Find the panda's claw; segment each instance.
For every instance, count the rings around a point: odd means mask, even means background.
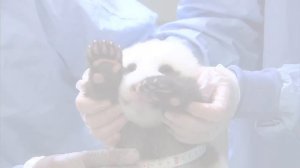
[[[114,44],[110,41],[109,43],[108,41],[107,47],[109,56],[112,57],[116,57],[117,51],[117,46],[116,45],[112,45]]]

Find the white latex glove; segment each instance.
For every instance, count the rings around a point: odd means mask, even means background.
[[[199,88],[200,92],[205,100],[205,102],[192,102],[189,106],[186,112],[181,113],[171,112],[166,112],[164,122],[170,129],[170,133],[178,140],[184,143],[193,144],[199,144],[211,141],[215,139],[222,131],[228,127],[229,120],[231,119],[235,112],[239,102],[240,96],[240,91],[237,78],[234,73],[220,65],[216,67],[201,67],[199,71],[199,76],[198,80]]]
[[[101,167],[110,168],[131,168],[138,167],[134,165],[139,161],[139,154],[136,150],[132,149],[106,149],[108,150],[90,151],[78,152],[65,154],[37,157],[31,159],[25,163],[24,168],[103,168]]]
[[[120,107],[117,105],[112,105],[110,101],[98,101],[85,96],[84,93],[84,86],[88,79],[89,69],[84,74],[81,80],[78,81],[76,87],[80,92],[76,99],[76,104],[77,108],[80,112],[82,118],[84,122],[93,136],[100,140],[105,144],[109,146],[114,146],[119,142],[120,138],[120,132],[123,127],[127,122],[127,120],[121,111]]]

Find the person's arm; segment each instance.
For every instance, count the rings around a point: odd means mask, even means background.
[[[206,65],[213,66],[220,64],[226,66],[234,64],[242,67],[251,70],[261,67],[258,64],[261,51],[261,35],[263,27],[263,18],[261,12],[261,5],[256,1],[242,0],[237,3],[233,0],[182,0],[179,4],[177,12],[177,20],[166,24],[159,27],[153,36],[166,42],[179,41],[191,49],[195,56],[199,58],[200,62],[203,66],[198,80],[200,92],[207,95],[209,102],[192,102],[190,106],[186,109],[187,113],[178,114],[172,112],[166,113],[165,119],[164,123],[171,129],[174,137],[181,142],[191,144],[203,143],[215,138],[219,133],[221,128],[226,128],[228,120],[232,118],[239,101],[239,87],[234,73],[230,72],[225,68],[215,67],[217,68],[207,68]],[[173,54],[177,54],[175,46]],[[216,76],[203,74],[215,74]]]
[[[241,87],[241,100],[236,117],[242,117],[260,119],[271,117],[276,115],[278,111],[279,100],[281,85],[280,76],[277,70],[273,69],[267,69],[260,71],[244,71],[237,67],[244,69],[252,70],[260,68],[258,57],[262,54],[260,49],[262,45],[260,41],[262,41],[259,36],[262,31],[262,27],[263,23],[261,10],[262,4],[256,1],[241,0],[236,4],[232,4],[236,1],[228,0],[214,0],[210,1],[200,0],[182,0],[179,4],[177,13],[178,20],[163,25],[159,28],[154,36],[161,39],[173,37],[177,40],[181,40],[190,47],[199,58],[204,65],[210,65],[214,66],[220,64],[226,66],[234,64],[239,66],[232,66],[230,67],[238,76]]]
[[[237,66],[229,66],[228,68],[232,70],[238,78],[241,94],[241,96],[238,109],[237,110],[236,117],[241,118],[255,119],[264,120],[271,118],[277,115],[278,111],[279,102],[280,96],[280,91],[282,84],[279,72],[274,68],[270,68],[259,71],[249,71],[243,70]]]
[[[213,66],[218,64],[222,64],[226,66],[236,64],[244,70],[242,70],[236,66],[231,66],[230,69],[234,71],[238,76],[241,87],[241,100],[236,117],[242,117],[259,119],[263,120],[278,116],[279,111],[285,111],[283,106],[292,102],[297,101],[299,97],[292,100],[288,99],[289,96],[283,95],[287,87],[287,83],[284,79],[289,79],[289,88],[299,86],[299,84],[295,83],[296,79],[284,69],[294,69],[294,71],[299,71],[299,65],[287,65],[280,69],[274,69],[270,68],[259,71],[245,71],[245,69],[251,70],[260,69],[259,58],[261,54],[262,45],[260,37],[263,27],[262,2],[255,1],[242,0],[238,2],[231,0],[181,0],[178,6],[177,15],[177,20],[161,26],[154,35],[154,37],[164,39],[170,37],[174,37],[178,40],[182,41],[189,46],[204,64]],[[295,105],[290,105],[295,109],[300,109]],[[291,82],[293,78],[295,82]]]
[[[226,121],[234,116],[237,118],[242,118],[251,120],[255,122],[257,130],[265,135],[265,133],[272,133],[286,131],[293,131],[295,135],[300,137],[299,131],[300,127],[300,64],[286,65],[279,69],[266,69],[259,71],[245,71],[236,66],[231,66],[227,68],[222,68],[222,66],[212,67],[201,67],[198,80],[200,93],[209,100],[205,102],[194,102],[190,104],[187,113],[181,113],[167,112],[165,124],[170,127],[175,138],[184,143],[194,144],[206,142],[212,140],[218,135],[220,129],[226,126]]]
[[[300,85],[300,64],[299,62],[296,64],[286,64],[284,65],[280,68],[278,70],[280,74],[283,84],[281,90],[280,101],[279,105],[280,115],[283,121],[286,125],[286,129],[293,130],[297,135],[299,139],[300,137]]]
[[[299,127],[300,115],[300,64],[288,64],[290,65],[285,65],[278,69],[273,68],[269,68],[258,71],[247,71],[243,70],[236,66],[229,66],[229,69],[233,71],[236,75],[239,80],[239,82],[241,93],[241,97],[238,110],[235,117],[251,118],[256,120],[258,124],[257,127],[272,127],[281,125],[279,129],[285,128],[293,130]]]
[[[257,66],[257,60],[261,52],[261,43],[260,34],[262,31],[262,22],[263,22],[260,5],[257,1],[242,0],[237,2],[232,0],[181,0],[178,6],[177,15],[177,20],[166,24],[159,27],[154,36],[156,38],[164,39],[168,37],[176,37],[181,40],[184,40],[192,49],[199,58],[203,64],[214,66],[218,64],[222,64],[225,66],[236,64],[248,69],[252,69]]]

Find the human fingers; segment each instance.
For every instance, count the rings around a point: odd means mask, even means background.
[[[214,124],[208,127],[208,129],[206,130],[197,131],[191,132],[187,130],[183,129],[177,129],[167,128],[167,131],[176,139],[180,142],[187,144],[200,144],[210,142],[214,140],[219,134],[227,128],[227,124],[221,123],[217,123],[219,124]]]
[[[87,81],[88,83],[90,70],[89,68],[85,70],[82,76],[82,79],[77,81],[76,85],[77,91],[78,89],[81,93],[85,93],[86,87]]]
[[[191,144],[197,144],[206,143],[211,141],[215,139],[223,129],[226,129],[228,124],[228,120],[223,120],[216,122],[214,122],[202,119],[194,116],[188,113],[180,113],[168,112],[170,113],[166,113],[165,118],[163,121],[167,127],[168,128],[168,132],[179,141],[184,143]]]
[[[97,113],[82,114],[82,117],[86,125],[91,129],[95,129],[99,127],[102,127],[109,124],[117,118],[123,115],[119,106],[112,106],[105,110],[101,111],[100,111]]]
[[[164,120],[165,125],[168,127],[168,132],[174,137],[181,142],[189,144],[198,144],[210,141],[211,140],[215,137],[216,127],[219,126],[215,123],[208,122],[203,120],[200,120],[196,117],[184,113],[180,114],[169,113],[166,118],[169,118]]]
[[[201,94],[205,97],[209,97],[210,101],[198,102],[192,102],[186,111],[190,112],[193,115],[197,117],[216,122],[232,116],[232,115],[236,109],[237,105],[239,101],[239,88],[238,81],[234,73],[229,70],[221,65],[214,67],[201,67],[198,80],[199,90]]]
[[[230,101],[232,101],[230,98],[230,92],[229,88],[225,85],[220,85],[216,88],[215,92],[212,97],[212,102],[210,103],[197,102],[193,102],[188,106],[187,111],[194,116],[205,120],[214,122],[218,122],[224,119],[228,115],[227,111],[231,111],[232,107],[230,107]]]
[[[119,117],[111,123],[103,127],[98,128],[94,129],[91,129],[92,134],[98,139],[106,143],[110,137],[117,133],[119,133],[123,127],[124,127],[127,122],[127,119],[123,116],[121,116]]]
[[[116,133],[115,133],[109,137],[106,138],[101,141],[105,144],[103,145],[105,145],[109,147],[113,147],[117,145],[119,142],[121,138],[121,134],[122,133],[118,132]]]
[[[205,131],[209,129],[210,129],[211,124],[208,122],[199,118],[193,116],[188,113],[169,112],[165,112],[165,117],[163,121],[167,126],[173,130],[174,130],[179,133],[191,133],[191,134]]]
[[[111,106],[111,102],[108,100],[104,100],[98,101],[100,100],[95,100],[85,96],[84,93],[79,93],[76,98],[75,103],[76,101],[76,106],[78,110],[81,114],[91,114],[96,113],[100,111],[102,111],[106,109]]]

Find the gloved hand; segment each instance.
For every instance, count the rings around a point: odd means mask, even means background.
[[[200,144],[208,142],[213,140],[220,134],[222,130],[226,129],[230,120],[234,114],[238,105],[240,97],[240,91],[237,78],[234,73],[220,65],[216,67],[201,67],[199,70],[199,75],[198,81],[200,93],[201,93],[205,101],[206,102],[192,102],[188,107],[186,112],[178,113],[170,111],[165,113],[165,118],[164,122],[170,129],[170,133],[178,140],[184,143],[191,144]]]
[[[79,152],[64,154],[54,155],[42,157],[36,157],[31,159],[25,163],[24,168],[103,168],[101,167],[110,168],[132,168],[137,167],[137,163],[139,160],[139,154],[136,150],[132,149],[106,149],[108,150],[90,151]]]
[[[84,122],[89,129],[93,136],[102,141],[105,145],[113,146],[117,144],[120,139],[120,132],[123,127],[127,122],[127,120],[121,111],[120,107],[118,105],[114,105],[109,101],[98,101],[85,96],[84,93],[84,85],[88,79],[88,69],[84,74],[81,81],[80,79],[77,83],[77,88],[80,92],[76,99],[76,105],[78,110],[79,110]]]

